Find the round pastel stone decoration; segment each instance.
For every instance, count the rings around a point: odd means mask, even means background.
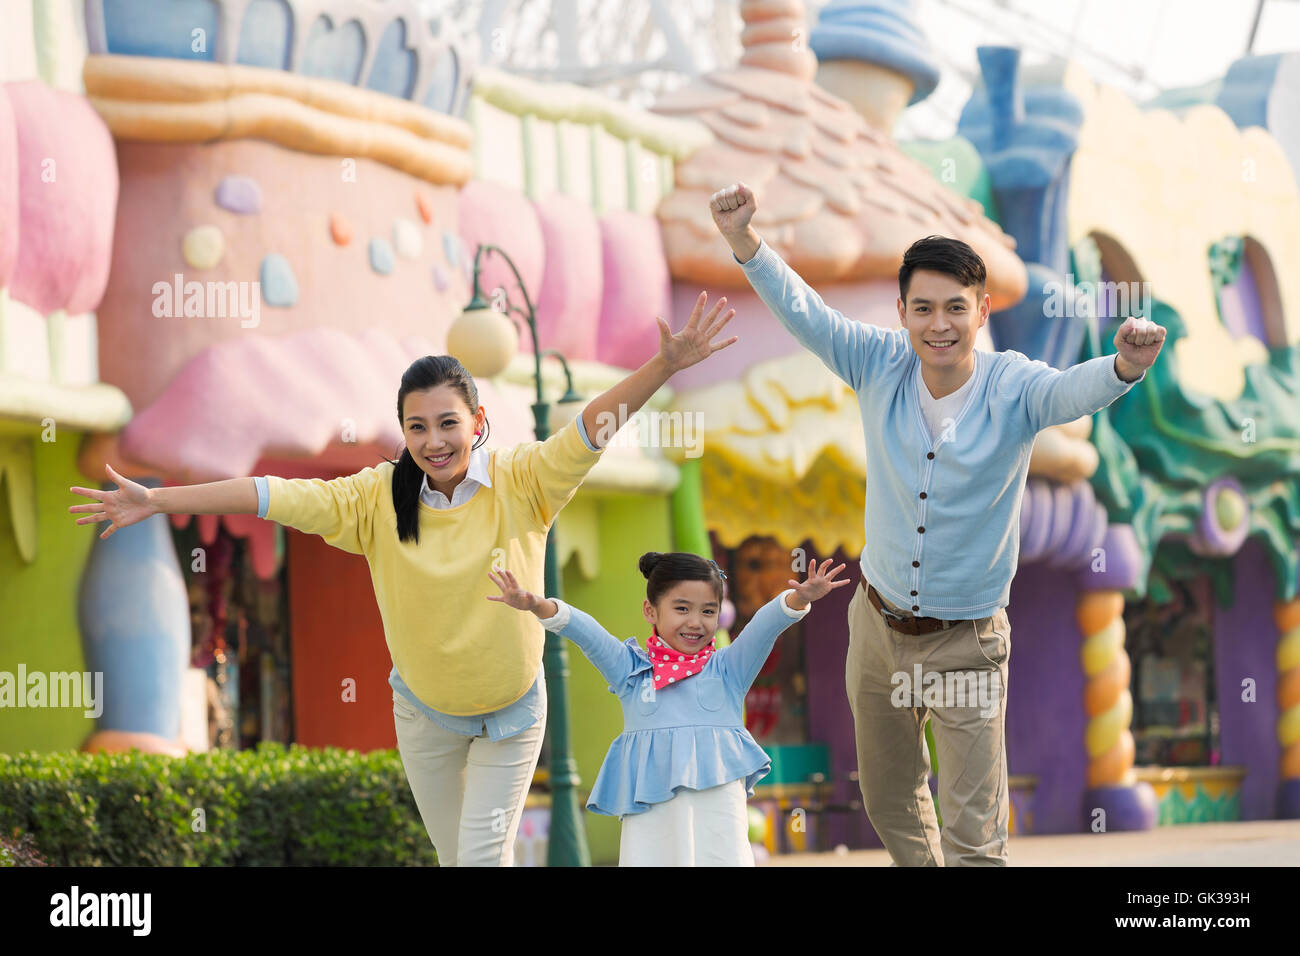
[[[394,254],[392,246],[385,238],[375,238],[370,240],[369,249],[369,260],[372,268],[377,274],[388,275],[392,273],[394,266]]]
[[[419,228],[412,220],[399,218],[395,222],[393,228],[393,242],[397,253],[405,258],[414,259],[419,258],[423,250],[423,239]]]
[[[262,194],[259,184],[251,177],[239,175],[228,175],[218,184],[215,194],[215,201],[218,206],[231,212],[248,215],[260,212],[262,207]]]
[[[196,269],[209,269],[215,267],[220,261],[224,253],[224,236],[219,227],[209,224],[194,227],[186,233],[182,241],[182,254],[186,263]]]
[[[267,304],[274,307],[291,307],[296,304],[299,293],[296,277],[290,264],[283,255],[272,253],[263,258],[260,273],[262,297]]]

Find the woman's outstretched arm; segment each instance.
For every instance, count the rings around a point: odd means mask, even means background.
[[[109,525],[99,536],[105,539],[119,528],[137,523],[156,514],[256,514],[258,510],[258,496],[254,479],[249,477],[192,485],[149,489],[119,474],[111,466],[105,465],[108,475],[119,487],[110,491],[73,486],[70,490],[85,497],[95,499],[93,503],[69,506],[69,512],[84,515],[76,520],[77,525],[109,521]]]
[[[708,313],[703,314],[708,295],[702,291],[684,329],[675,336],[662,318],[657,319],[660,332],[660,348],[656,355],[622,380],[587,404],[582,414],[584,428],[591,443],[598,449],[604,448],[631,416],[641,409],[654,393],[678,371],[695,365],[738,340],[736,336],[716,344],[711,343],[735,314],[734,308],[718,319],[725,302],[725,297],[719,300]]]

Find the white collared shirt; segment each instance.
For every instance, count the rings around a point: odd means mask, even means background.
[[[424,476],[421,493],[421,501],[433,508],[442,510],[458,507],[471,499],[480,486],[491,487],[491,482],[488,465],[489,461],[489,453],[484,447],[472,450],[466,476],[453,490],[451,501],[444,493],[431,488],[428,475]]]

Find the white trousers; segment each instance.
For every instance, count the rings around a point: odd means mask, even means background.
[[[620,866],[755,866],[752,849],[748,840],[749,823],[744,779],[740,779],[726,784],[701,791],[682,789],[669,801],[652,805],[645,813],[627,815],[621,818]]]
[[[513,866],[517,831],[542,746],[545,727],[545,715],[531,727],[511,737],[493,742],[486,735],[472,738],[446,730],[417,710],[409,701],[394,691],[394,718],[399,752],[412,793],[441,866]]]

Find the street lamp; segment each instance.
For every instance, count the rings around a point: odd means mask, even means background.
[[[474,262],[472,299],[448,332],[448,352],[461,358],[472,375],[490,377],[505,369],[518,344],[494,317],[502,314],[486,301],[479,290],[483,256],[490,251],[499,254],[512,271],[525,304],[523,311],[505,299],[503,313],[519,315],[530,329],[535,362],[536,403],[532,405],[537,440],[543,441],[549,436],[549,408],[542,391],[541,360],[544,355],[558,358],[565,374],[566,391],[560,403],[582,402],[582,397],[574,391],[569,367],[559,351],[539,349],[535,310],[519,272],[508,255],[499,246],[483,244],[478,247]],[[571,749],[569,728],[568,657],[564,638],[547,630],[545,637],[544,662],[548,701],[547,733],[550,739],[550,779],[552,799],[547,866],[590,866],[590,859],[577,798],[578,773]],[[561,597],[561,587],[552,526],[546,540],[544,581],[545,597]],[[507,318],[504,325],[514,328]]]

